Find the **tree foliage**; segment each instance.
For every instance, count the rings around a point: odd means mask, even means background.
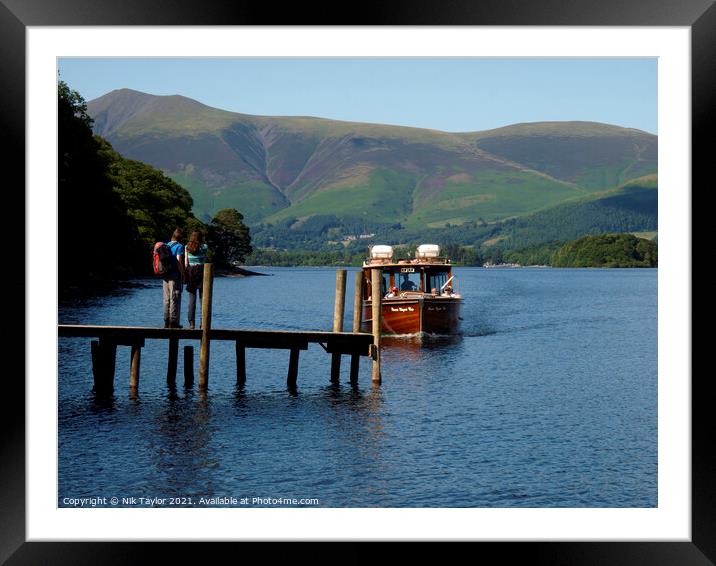
[[[111,277],[128,268],[131,253],[127,243],[134,239],[136,230],[127,216],[126,207],[119,195],[113,190],[112,182],[107,173],[110,158],[101,150],[101,142],[92,133],[91,127],[92,121],[86,113],[86,104],[79,93],[70,89],[65,82],[60,81],[58,88],[58,270],[60,286],[64,286]],[[110,242],[115,242],[111,254],[100,251]]]
[[[243,222],[243,215],[235,209],[223,209],[216,213],[209,226],[208,235],[208,244],[213,254],[213,261],[219,269],[229,269],[239,263],[244,263],[248,255],[252,253],[251,239],[248,226]]]
[[[555,252],[551,262],[554,267],[658,267],[658,252],[656,243],[630,234],[603,234],[596,236],[587,236],[568,243]]]

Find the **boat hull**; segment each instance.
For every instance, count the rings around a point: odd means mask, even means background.
[[[382,321],[381,326],[381,333],[387,335],[404,335],[425,333],[425,334],[448,335],[458,334],[460,330],[460,315],[462,303],[461,299],[425,297],[427,298],[397,299],[383,299],[381,306]],[[372,308],[371,301],[363,301],[363,314],[361,328],[362,332],[372,332]]]

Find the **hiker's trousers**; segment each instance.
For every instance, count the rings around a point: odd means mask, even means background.
[[[163,286],[163,311],[165,324],[179,324],[180,320],[181,302],[181,298],[183,287],[181,279],[168,278],[170,279],[164,279]]]

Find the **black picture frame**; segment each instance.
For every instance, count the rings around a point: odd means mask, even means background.
[[[327,6],[301,4],[276,6],[243,2],[191,2],[187,0],[150,3],[138,0],[0,0],[0,69],[4,84],[0,88],[0,132],[7,174],[4,194],[10,211],[25,211],[25,33],[28,26],[167,25],[398,25],[683,26],[692,28],[692,186],[707,189],[707,149],[715,127],[711,85],[716,82],[716,9],[712,0],[603,0],[599,2],[583,0],[499,0],[435,2],[423,0],[361,3],[350,9],[338,3]],[[713,564],[716,560],[716,470],[714,451],[716,440],[710,417],[709,372],[677,376],[692,383],[692,542],[567,542],[476,543],[468,552],[476,557],[498,554],[501,564],[514,560],[537,564],[648,564],[652,565]],[[145,563],[161,557],[162,562],[208,558],[206,545],[192,544],[132,542],[91,543],[71,542],[25,542],[25,387],[18,370],[6,365],[4,376],[2,423],[2,457],[0,461],[0,561],[9,565],[30,564],[112,564]],[[329,559],[355,563],[374,560],[378,551],[372,543],[351,542],[321,554]],[[25,271],[15,264],[8,293],[25,296]],[[305,546],[290,542],[277,558],[292,558],[310,551]],[[421,545],[401,546],[402,562],[415,552],[425,555]],[[8,316],[16,327],[21,319],[19,300],[12,303]],[[465,548],[440,548],[442,561]],[[6,344],[7,353],[26,347],[24,342]],[[13,327],[14,342],[24,340],[25,332]],[[223,543],[220,550],[234,553],[236,543]],[[27,260],[23,241],[23,267]],[[15,233],[24,234],[24,226]]]

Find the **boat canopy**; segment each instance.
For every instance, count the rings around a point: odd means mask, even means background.
[[[433,244],[424,244],[417,247],[416,253],[416,258],[420,259],[433,258],[438,258],[440,255],[440,246]]]
[[[386,245],[375,245],[371,247],[370,252],[371,259],[392,259],[393,255],[393,250],[392,246]]]

